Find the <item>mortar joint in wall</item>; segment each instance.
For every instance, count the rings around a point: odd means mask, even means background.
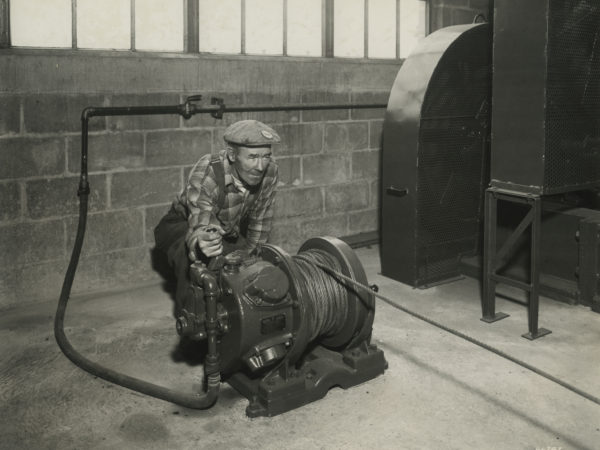
[[[0,221],[0,232],[4,232],[1,230],[6,227],[9,227],[23,224],[32,223],[34,222],[30,220],[26,217],[18,217],[16,218],[3,221]]]
[[[142,157],[145,164],[146,166],[147,160],[147,134],[148,136],[147,130],[146,132],[142,132]]]
[[[102,104],[105,108],[111,106],[110,96],[108,95],[104,95],[103,97]],[[109,117],[107,116],[103,116],[102,118],[103,126],[103,130],[108,130],[109,128]]]
[[[349,174],[349,178],[353,177],[352,176],[353,170],[353,158],[349,156],[347,165],[348,164],[347,168],[348,172],[347,173]]]
[[[65,136],[63,138],[63,148],[64,166],[63,176],[67,176],[70,174],[69,169],[69,138]]]
[[[299,161],[299,176],[300,184],[303,185],[304,185],[304,160],[303,156],[300,156]]]
[[[142,219],[142,236],[143,244],[146,245],[148,244],[145,230],[146,230],[147,215],[147,211],[146,207],[141,207],[137,209],[139,209],[141,213]]]
[[[27,207],[28,209],[27,200],[26,185],[25,181],[21,180],[19,183],[20,191],[20,218],[23,219],[27,216]]]
[[[474,14],[476,14],[477,10],[473,8],[468,5],[455,5],[457,6],[446,7],[454,11],[458,11],[471,12]]]
[[[330,124],[336,125],[343,124],[353,124],[364,123],[368,124],[371,120],[372,119],[363,119],[350,118],[346,119],[341,119],[322,121],[321,123],[325,125]],[[377,119],[375,120],[379,120],[381,119]]]
[[[97,256],[102,255],[108,255],[119,254],[117,253],[122,252],[140,249],[147,248],[147,245],[143,243],[143,244],[137,246],[123,247],[116,248],[108,250],[98,251],[88,251],[82,252],[82,257],[84,258]]]
[[[19,101],[19,134],[25,134],[26,132],[25,127],[24,106],[22,101]]]
[[[52,215],[44,216],[35,218],[35,217],[24,216],[23,218],[14,223],[31,224],[40,224],[46,222],[54,222],[59,221],[65,219],[74,218],[78,218],[78,213],[69,213],[71,214]],[[94,212],[89,214],[92,215],[96,213]]]
[[[105,179],[106,187],[106,209],[109,210],[111,209],[112,205],[111,199],[112,195],[111,189],[112,183],[112,172],[111,174],[110,172],[106,174],[106,181]]]
[[[348,232],[349,234],[350,226],[350,216],[349,214],[345,214],[345,227],[344,234],[345,236]]]

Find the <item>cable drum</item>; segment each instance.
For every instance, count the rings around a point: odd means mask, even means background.
[[[304,328],[313,336],[317,336],[319,344],[333,349],[352,348],[370,339],[375,311],[375,297],[369,292],[358,289],[327,272],[337,266],[339,272],[362,284],[368,284],[363,266],[355,253],[348,244],[334,237],[324,236],[309,239],[300,248],[297,255],[290,258],[295,270],[297,280],[294,282],[304,294],[302,302],[306,311]]]
[[[306,308],[309,340],[312,341],[319,337],[330,337],[339,334],[342,330],[347,320],[349,304],[347,286],[320,268],[318,264],[326,266],[338,272],[342,269],[340,262],[333,256],[322,250],[312,249],[291,257],[298,268],[299,282],[304,284],[309,295],[304,301]]]
[[[296,255],[292,256],[282,249],[272,244],[261,244],[260,255],[263,260],[271,263],[282,270],[289,278],[289,294],[294,303],[294,309],[292,329],[293,341],[285,359],[288,364],[293,364],[300,360],[309,346],[317,344],[334,351],[351,349],[370,342],[375,311],[375,298],[370,290],[358,289],[328,272],[333,270],[363,285],[368,284],[366,274],[362,265],[356,254],[346,242],[333,237],[323,236],[309,239],[301,246]],[[280,367],[276,366],[273,371]]]

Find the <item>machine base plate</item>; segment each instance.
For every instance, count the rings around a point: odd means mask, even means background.
[[[244,373],[239,372],[231,376],[227,381],[232,387],[250,401],[245,413],[250,417],[274,416],[288,411],[324,397],[332,387],[337,386],[346,389],[374,378],[383,373],[388,366],[382,350],[373,345],[364,343],[355,348],[339,352],[332,351],[320,346],[315,347],[304,359],[299,368],[282,368],[261,378],[251,378]]]

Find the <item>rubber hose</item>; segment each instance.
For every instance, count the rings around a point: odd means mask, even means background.
[[[63,284],[54,321],[54,332],[56,340],[63,353],[75,364],[93,375],[126,388],[185,407],[195,409],[207,409],[217,401],[220,385],[220,372],[213,373],[207,375],[207,391],[200,393],[185,393],[173,390],[136,378],[114,371],[90,360],[76,351],[69,341],[64,331],[64,319],[69,298],[80,255],[85,233],[87,219],[89,187],[80,189],[79,198],[79,220],[75,242]]]

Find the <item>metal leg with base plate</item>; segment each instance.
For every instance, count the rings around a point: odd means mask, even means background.
[[[504,313],[495,311],[495,304],[496,282],[493,276],[495,272],[497,229],[497,198],[487,189],[485,197],[485,220],[484,247],[483,270],[483,287],[482,310],[482,316],[481,320],[487,323],[492,323],[503,319],[510,316]]]
[[[533,340],[550,333],[548,329],[538,328],[539,302],[540,268],[541,204],[541,197],[537,195],[502,190],[493,187],[486,190],[485,205],[484,263],[482,308],[483,316],[480,320],[491,323],[509,316],[503,313],[495,313],[496,284],[500,282],[523,290],[528,293],[528,327],[529,331],[521,336]],[[498,271],[516,248],[516,244],[527,229],[531,229],[529,284],[505,275],[500,275]],[[497,251],[497,208],[499,200],[527,205],[528,210],[522,220]]]

